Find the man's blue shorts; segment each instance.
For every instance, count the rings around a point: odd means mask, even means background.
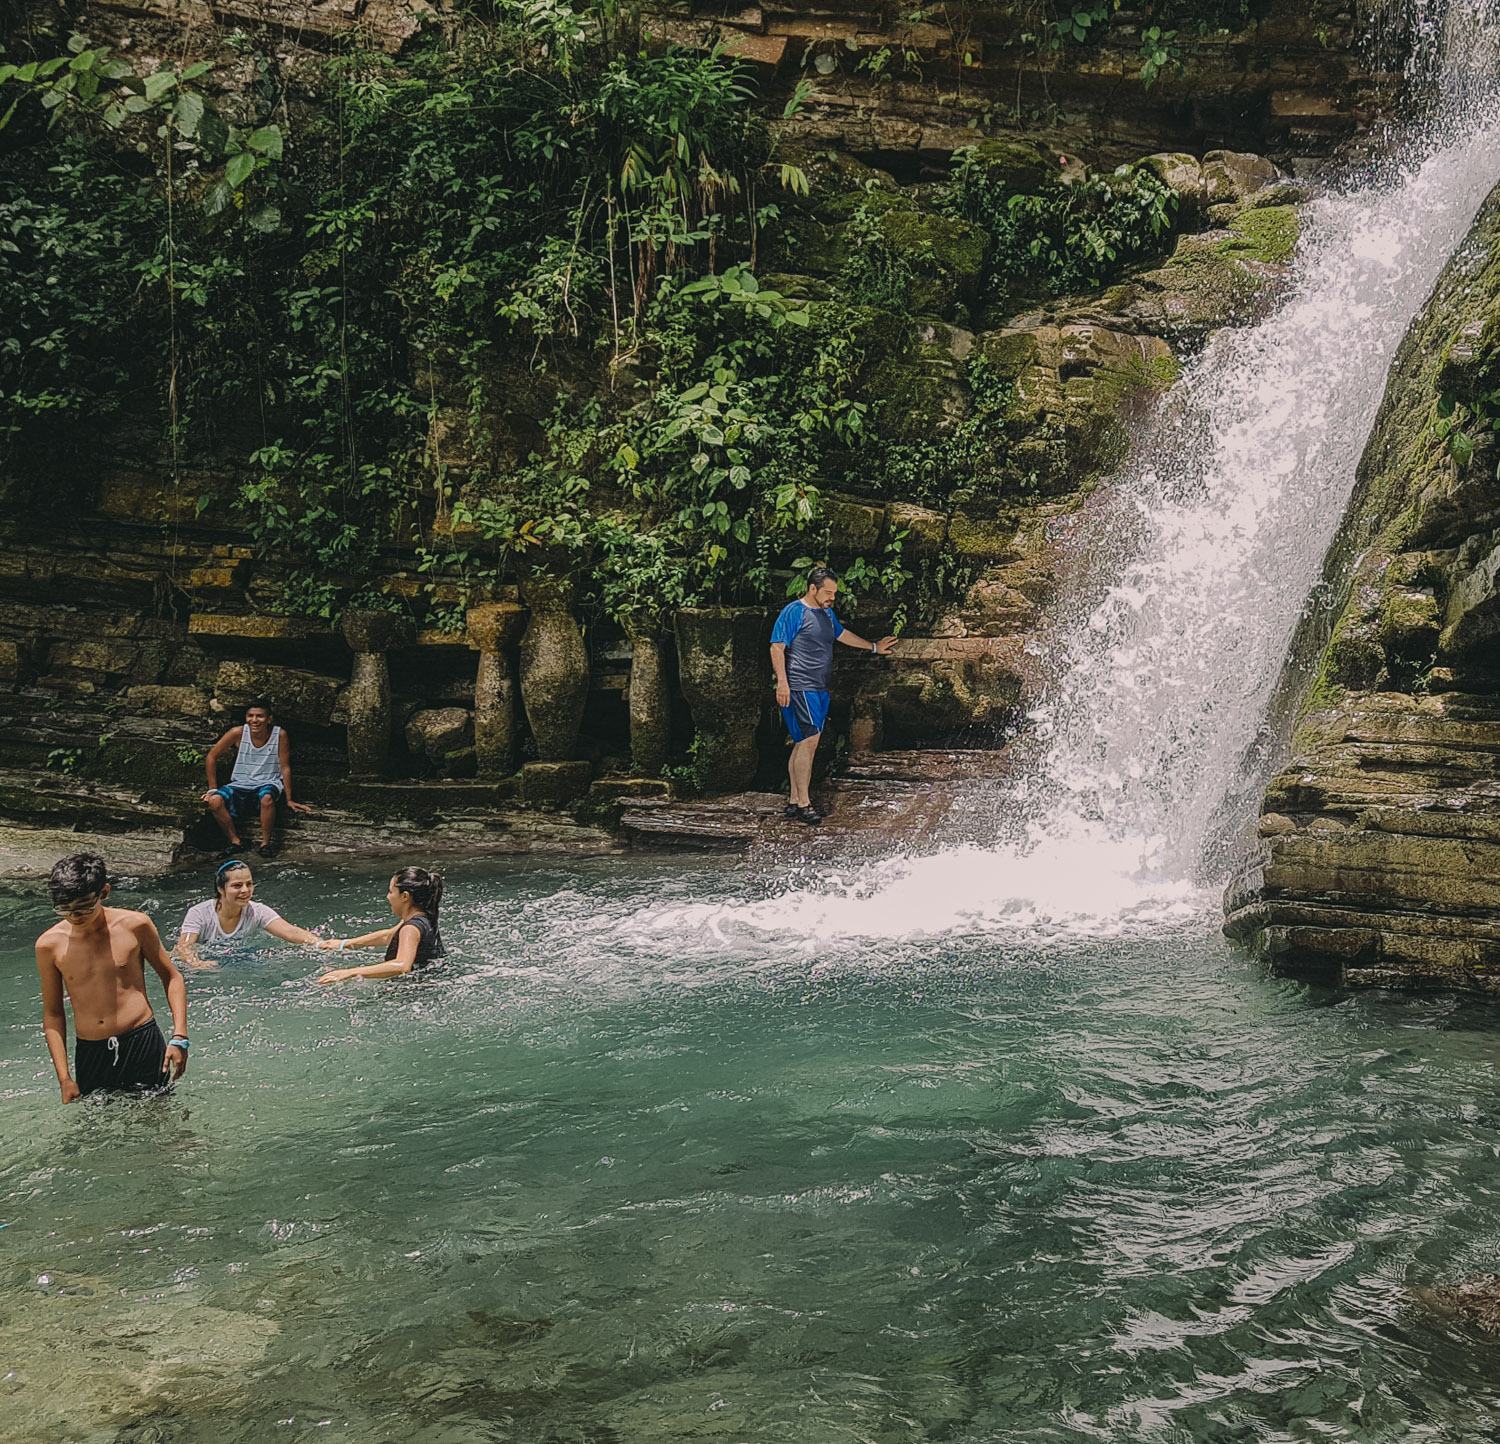
[[[830,703],[830,694],[825,691],[795,691],[790,694],[790,705],[780,708],[793,741],[799,743],[809,737],[822,731],[828,714]]]
[[[226,785],[213,790],[225,801],[230,814],[237,819],[259,815],[261,799],[269,795],[279,801],[283,788],[274,784],[266,784],[257,788],[237,787]]]

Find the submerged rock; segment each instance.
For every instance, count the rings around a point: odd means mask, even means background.
[[[1444,1318],[1455,1319],[1474,1325],[1489,1333],[1500,1334],[1500,1275],[1490,1274],[1468,1279],[1455,1286],[1417,1287],[1412,1290],[1415,1297],[1433,1312]]]

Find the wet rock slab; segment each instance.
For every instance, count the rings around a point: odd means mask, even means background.
[[[1008,774],[1010,762],[1005,752],[975,749],[922,750],[856,754],[840,774],[815,791],[815,799],[829,813],[815,830],[818,846],[831,848],[876,841],[889,845],[921,842],[945,819],[959,795],[979,780],[998,780]],[[663,798],[630,799],[623,809],[619,828],[635,848],[755,853],[770,856],[805,847],[814,840],[807,824],[785,820],[785,793],[737,793],[725,797],[682,800]]]

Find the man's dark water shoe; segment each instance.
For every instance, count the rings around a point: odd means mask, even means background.
[[[795,815],[792,819],[807,825],[818,825],[823,819],[823,814],[814,807],[806,806],[797,809]]]

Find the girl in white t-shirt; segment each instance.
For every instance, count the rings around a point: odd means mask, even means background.
[[[233,859],[223,864],[215,874],[215,898],[193,905],[184,919],[174,955],[191,968],[214,968],[218,963],[197,953],[198,942],[216,949],[221,946],[241,943],[261,931],[291,942],[316,946],[320,941],[317,936],[284,920],[273,908],[253,900],[254,882],[250,867],[244,861]]]

